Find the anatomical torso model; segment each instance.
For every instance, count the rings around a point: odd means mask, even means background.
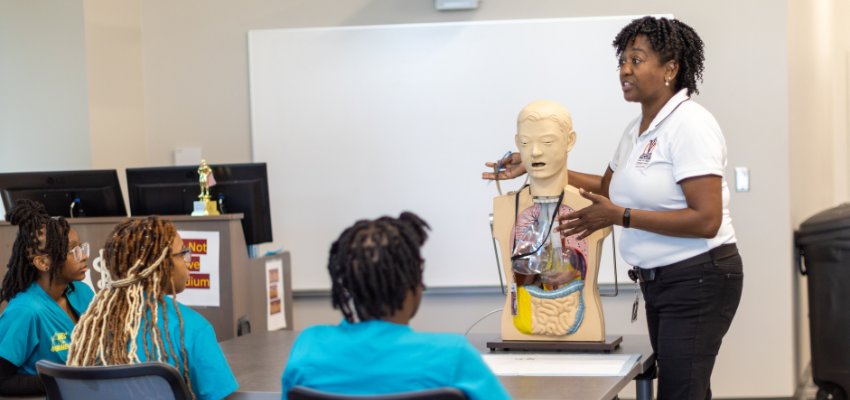
[[[570,115],[561,104],[543,100],[531,103],[521,111],[517,123],[516,143],[524,165],[529,174],[529,185],[519,192],[494,198],[494,236],[500,243],[502,259],[510,290],[502,316],[502,340],[580,341],[605,341],[604,319],[597,284],[597,279],[603,239],[610,233],[611,228],[602,229],[579,241],[576,236],[561,237],[559,232],[552,230],[558,223],[556,217],[588,206],[592,203],[580,195],[578,189],[568,185],[567,174],[567,156],[576,141]]]

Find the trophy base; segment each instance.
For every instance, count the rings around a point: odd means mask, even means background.
[[[194,210],[191,214],[191,216],[203,216],[220,215],[215,202],[208,200],[202,200],[193,202]]]

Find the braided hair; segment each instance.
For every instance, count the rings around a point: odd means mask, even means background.
[[[18,227],[18,232],[12,248],[12,253],[7,266],[8,270],[0,288],[0,303],[10,300],[19,293],[26,290],[37,279],[39,270],[33,265],[33,259],[37,256],[47,256],[50,261],[49,277],[51,284],[55,276],[60,274],[68,254],[70,226],[64,218],[60,217],[56,219],[51,218],[42,204],[28,199],[17,200],[14,206],[5,214],[5,220]],[[68,288],[73,291],[73,283]]]
[[[174,265],[171,259],[171,245],[177,233],[174,225],[155,216],[138,220],[128,220],[115,227],[106,242],[103,260],[112,282],[97,293],[92,305],[82,316],[72,335],[67,364],[73,366],[84,366],[139,363],[137,341],[138,335],[142,334],[142,346],[148,361],[168,362],[169,357],[179,369],[181,364],[168,331],[165,294],[169,289],[174,293]],[[195,395],[192,391],[183,331],[184,325],[182,315],[175,299],[171,297],[179,320],[183,374],[193,399]],[[160,331],[158,321],[161,307],[164,324],[164,332]]]
[[[331,245],[328,267],[332,282],[332,301],[334,309],[340,309],[347,321],[354,322],[354,313],[360,321],[380,319],[402,309],[405,299],[410,291],[415,292],[422,289],[422,266],[423,260],[420,255],[420,248],[427,238],[426,228],[430,228],[427,223],[413,213],[403,212],[398,219],[386,216],[373,221],[369,220],[361,220],[345,230],[336,242]]]
[[[654,51],[659,54],[662,64],[674,59],[679,67],[675,82],[676,91],[687,87],[689,97],[693,93],[699,93],[697,86],[697,80],[702,82],[704,66],[704,44],[693,28],[676,19],[658,18],[647,16],[632,21],[620,31],[613,42],[613,46],[616,50],[616,56],[619,58],[629,44],[633,43],[638,35],[646,36]]]

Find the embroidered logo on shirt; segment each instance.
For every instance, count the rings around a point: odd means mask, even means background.
[[[69,349],[69,345],[67,342],[68,336],[67,332],[60,332],[54,334],[51,339],[52,344],[51,348],[51,352],[57,352]]]
[[[639,157],[636,163],[635,167],[638,169],[642,169],[646,167],[649,163],[651,159],[652,153],[656,147],[657,143],[657,138],[651,140],[646,146],[643,152]]]

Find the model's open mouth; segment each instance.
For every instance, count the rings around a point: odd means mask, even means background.
[[[539,162],[534,162],[536,163],[532,163],[532,167],[535,168],[540,168],[545,166],[545,163]]]

